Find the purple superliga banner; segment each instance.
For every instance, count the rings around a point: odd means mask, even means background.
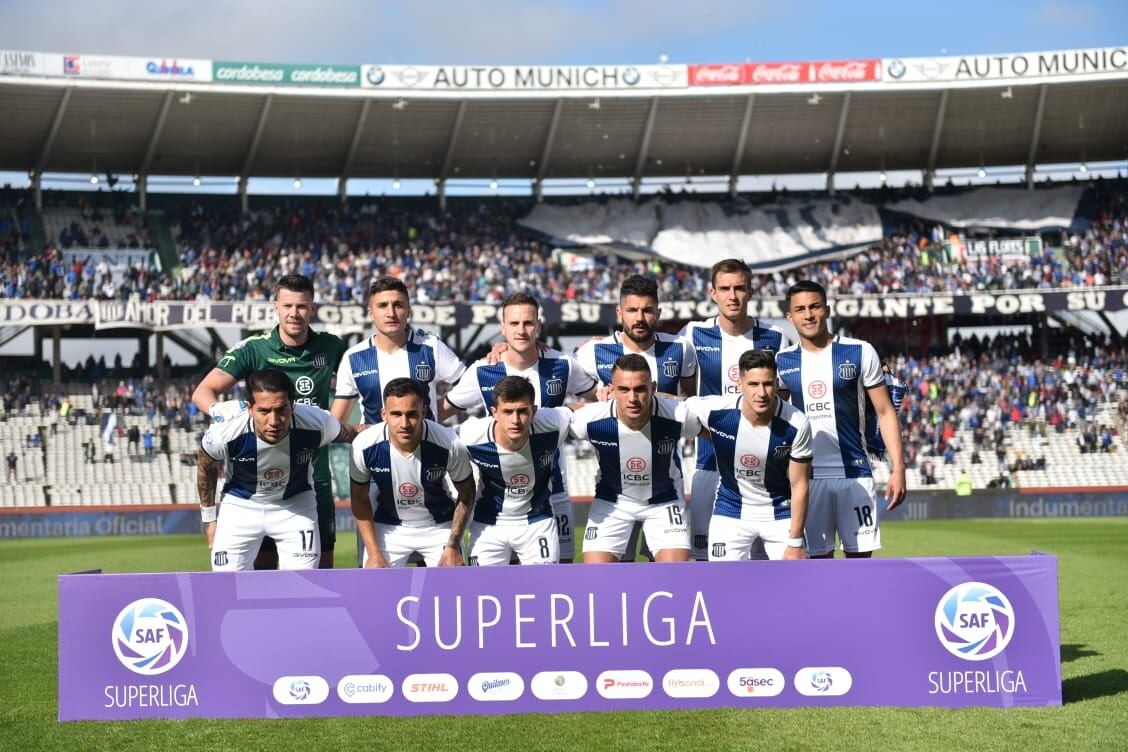
[[[1061,704],[1056,557],[1039,555],[1019,557],[759,562],[285,572],[71,575],[59,577],[59,720],[148,718],[467,714],[727,707],[866,706],[1032,706]]]

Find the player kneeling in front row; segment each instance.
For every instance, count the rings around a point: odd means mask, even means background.
[[[266,368],[248,376],[245,383],[249,398],[249,411],[239,418],[212,424],[205,433],[198,454],[198,486],[202,517],[215,571],[250,571],[265,535],[272,537],[278,546],[280,569],[316,569],[321,551],[312,463],[319,450],[330,443],[350,443],[364,426],[342,425],[327,412],[314,406],[295,403],[295,387],[285,372]],[[226,460],[227,468],[222,498],[222,514],[217,516],[215,497],[219,462]]]
[[[635,521],[642,522],[647,541],[658,562],[689,561],[690,543],[684,502],[679,439],[696,437],[702,431],[699,420],[688,412],[683,402],[656,396],[649,365],[642,355],[631,353],[618,357],[612,368],[610,400],[585,406],[574,414],[572,435],[589,441],[595,449],[599,463],[599,475],[584,537],[584,563],[608,563],[618,561],[625,551]]]
[[[532,382],[521,376],[505,376],[494,385],[489,417],[470,419],[461,426],[459,433],[479,471],[480,497],[476,505],[470,536],[470,563],[483,566],[508,564],[514,552],[522,565],[559,563],[560,556],[559,534],[550,498],[555,462],[569,433],[572,411],[566,408],[536,407],[536,395]]]
[[[461,540],[474,505],[475,483],[467,449],[454,431],[424,417],[430,404],[420,383],[403,377],[390,380],[383,389],[382,422],[372,426],[356,437],[350,454],[351,506],[362,541],[361,564],[366,568],[403,567],[414,553],[420,554],[428,566],[462,566]],[[458,494],[457,502],[450,497],[443,480],[449,475]]]
[[[740,395],[691,398],[685,404],[697,416],[712,442],[721,479],[708,532],[709,560],[748,560],[758,539],[770,559],[807,559],[803,536],[808,497],[808,475],[812,456],[810,423],[803,413],[779,399],[775,356],[771,350],[751,350],[742,354],[738,362]]]

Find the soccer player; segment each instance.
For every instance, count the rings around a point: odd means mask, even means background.
[[[361,401],[366,422],[380,421],[384,385],[397,378],[409,378],[421,383],[428,396],[424,406],[426,418],[443,420],[447,415],[439,409],[436,386],[440,382],[453,385],[463,373],[465,367],[448,347],[431,334],[410,328],[411,309],[407,286],[395,277],[383,277],[372,282],[367,291],[368,309],[376,333],[346,350],[337,372],[335,399],[331,413],[341,421],[350,415],[357,399]]]
[[[658,562],[689,560],[689,535],[684,513],[683,483],[678,439],[697,436],[701,430],[699,420],[687,411],[684,402],[656,396],[654,383],[646,359],[638,353],[627,353],[614,362],[611,374],[611,400],[590,404],[578,410],[573,417],[572,434],[593,444],[599,460],[599,474],[585,534],[584,563],[607,563],[618,561],[626,550],[629,537],[636,522],[641,522],[648,543]]]
[[[537,343],[541,327],[538,300],[526,293],[514,293],[503,301],[501,311],[501,331],[506,343],[494,364],[484,360],[472,364],[445,397],[446,410],[469,410],[481,406],[490,414],[495,405],[497,384],[506,376],[523,376],[530,382],[534,391],[534,405],[539,408],[561,408],[570,395],[591,401],[595,401],[597,381],[585,373],[574,357],[552,349],[541,350]],[[562,448],[554,459],[550,498],[558,530],[561,562],[572,562],[575,553],[572,523],[574,516],[566,482],[566,467]]]
[[[555,461],[569,433],[572,413],[568,408],[537,407],[535,387],[526,377],[511,375],[500,379],[494,387],[490,417],[468,419],[458,432],[479,472],[479,493],[470,534],[470,563],[483,566],[508,564],[515,553],[521,564],[558,564],[560,557],[559,533],[550,498]]]
[[[274,308],[280,323],[270,331],[244,339],[228,350],[196,388],[191,399],[198,408],[209,413],[216,422],[240,417],[246,405],[240,401],[217,402],[219,395],[231,391],[239,381],[264,368],[275,368],[286,374],[294,384],[297,403],[329,409],[333,394],[332,384],[336,368],[346,349],[345,343],[335,335],[311,329],[310,323],[316,311],[313,282],[307,277],[293,274],[281,277],[276,284]],[[321,555],[319,567],[333,568],[336,534],[334,497],[327,448],[318,453],[314,463]],[[263,544],[255,564],[258,569],[273,569],[279,564],[273,541],[268,538]]]
[[[779,398],[775,354],[769,350],[750,350],[741,355],[739,362],[739,396],[692,397],[686,401],[687,408],[696,415],[712,440],[721,479],[709,528],[709,560],[739,560],[752,558],[754,543],[761,541],[769,559],[807,559],[803,535],[808,501],[808,474],[812,457],[810,426],[805,414]]]
[[[344,426],[319,407],[297,402],[297,391],[288,375],[277,369],[263,369],[246,377],[249,409],[241,415],[213,423],[203,436],[198,454],[198,489],[202,517],[215,571],[249,571],[265,536],[275,539],[281,569],[313,569],[319,565],[321,545],[313,463],[322,448],[333,442],[348,443],[366,426]],[[222,514],[217,516],[215,495],[220,461],[226,461],[228,469],[222,495]]]
[[[463,565],[461,541],[475,501],[475,486],[468,452],[455,432],[425,418],[429,400],[423,386],[416,380],[403,377],[388,381],[381,396],[383,422],[368,428],[355,439],[350,456],[351,504],[362,544],[361,563],[366,568],[403,567],[414,553],[421,555],[428,567]],[[448,475],[457,491],[457,501],[451,498],[443,482]]]
[[[836,533],[847,558],[867,558],[881,545],[875,491],[863,433],[863,416],[867,396],[876,412],[880,433],[893,467],[885,493],[888,511],[902,503],[905,493],[905,469],[900,428],[876,351],[868,342],[830,334],[828,326],[829,311],[825,289],[814,281],[803,280],[790,287],[787,293],[787,316],[799,334],[799,343],[780,352],[777,357],[780,381],[790,391],[792,404],[804,412],[810,421],[814,454],[809,507],[805,529],[809,554],[814,558],[833,558]]]
[[[697,361],[694,351],[681,337],[655,332],[661,313],[658,301],[658,286],[654,280],[637,275],[625,279],[620,288],[620,300],[615,312],[623,331],[585,342],[575,354],[583,370],[593,379],[606,386],[610,384],[613,366],[622,355],[633,352],[645,358],[652,376],[656,380],[658,394],[665,397],[676,398],[681,394],[694,395]]]
[[[693,347],[697,362],[697,380],[695,392],[698,396],[736,395],[740,393],[739,359],[746,351],[755,349],[777,351],[792,344],[788,336],[778,327],[762,324],[759,320],[748,315],[748,304],[751,297],[752,272],[740,259],[724,259],[712,267],[710,297],[718,308],[718,316],[709,319],[688,323],[679,334]],[[697,442],[696,469],[691,480],[691,495],[689,509],[694,559],[704,561],[707,557],[706,545],[719,479],[712,442],[700,438]]]

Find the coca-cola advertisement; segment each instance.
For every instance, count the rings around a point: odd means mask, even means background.
[[[689,65],[689,82],[691,86],[743,85],[748,83],[747,72],[748,65],[743,64],[709,64],[705,65]]]
[[[881,60],[847,60],[842,61],[789,62],[689,65],[689,82],[691,86],[781,85],[814,83],[850,83],[876,81],[881,80]]]

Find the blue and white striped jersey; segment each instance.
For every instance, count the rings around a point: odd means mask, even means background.
[[[495,419],[491,417],[469,419],[459,427],[459,434],[479,472],[478,497],[474,512],[475,522],[493,525],[523,525],[552,516],[550,483],[557,455],[569,433],[573,411],[566,408],[539,408],[533,418],[529,441],[517,452],[509,452],[495,442]]]
[[[814,454],[812,478],[850,478],[871,477],[872,473],[863,436],[863,426],[866,389],[883,384],[884,380],[877,352],[868,342],[836,335],[829,346],[818,352],[811,352],[796,344],[776,355],[780,381],[790,391],[792,404],[805,413],[810,421]]]
[[[697,373],[697,359],[692,347],[682,337],[659,332],[655,336],[655,341],[649,349],[638,353],[646,359],[651,371],[652,378],[657,384],[657,392],[675,395],[679,393],[680,379],[694,377]],[[616,360],[624,354],[635,352],[625,348],[619,338],[624,335],[617,333],[585,343],[575,355],[585,373],[603,385],[610,384],[612,369]]]
[[[724,332],[717,323],[717,316],[703,321],[689,322],[679,334],[694,348],[698,366],[697,396],[736,395],[740,393],[739,380],[739,359],[747,351],[753,349],[765,349],[777,352],[793,343],[782,329],[773,325],[762,325],[759,320],[754,320],[752,328],[740,336],[733,336]],[[699,439],[697,443],[697,470],[716,471],[717,465],[713,458],[713,446],[707,439]]]
[[[424,423],[422,441],[413,453],[405,456],[390,442],[386,423],[372,425],[355,438],[350,455],[350,478],[354,483],[369,484],[369,496],[377,523],[410,527],[427,527],[452,521],[456,501],[449,493],[444,483],[445,475],[458,484],[473,476],[468,452],[454,431],[427,419]]]
[[[341,359],[336,378],[335,398],[360,398],[365,423],[375,424],[382,421],[383,387],[393,379],[403,377],[411,378],[423,385],[429,394],[428,417],[433,418],[438,410],[436,385],[439,381],[454,385],[466,368],[450,349],[433,335],[422,330],[412,330],[403,348],[393,353],[382,352],[374,346],[372,336],[349,348]]]
[[[770,425],[756,426],[742,416],[741,407],[743,396],[690,397],[686,403],[712,437],[720,478],[713,514],[757,522],[791,518],[791,487],[788,470],[791,460],[810,461],[812,456],[810,423],[802,412],[779,399]]]
[[[632,430],[617,418],[615,400],[589,404],[575,412],[572,422],[572,435],[587,440],[594,446],[599,462],[599,476],[596,483],[595,498],[614,503],[623,502],[657,504],[684,499],[684,486],[678,440],[697,436],[702,429],[699,420],[686,409],[684,402],[655,396],[651,420],[639,431]]]
[[[478,407],[484,407],[488,416],[493,403],[493,388],[504,376],[515,375],[526,377],[534,387],[536,406],[553,408],[563,406],[568,395],[582,394],[596,386],[598,382],[583,371],[575,357],[549,348],[543,353],[535,366],[524,370],[515,369],[502,361],[492,366],[484,360],[472,364],[446,396],[447,401],[457,409],[468,410]],[[550,488],[553,497],[560,498],[567,496],[566,471],[563,454],[559,453],[554,463],[554,474]]]
[[[276,504],[313,489],[313,461],[319,450],[337,438],[341,430],[341,424],[326,411],[312,405],[293,404],[290,433],[276,444],[267,443],[255,433],[250,411],[235,419],[212,423],[201,440],[202,449],[213,459],[227,461],[227,471],[223,488],[223,498]]]
[[[865,414],[865,425],[864,434],[868,452],[874,457],[880,460],[884,459],[886,455],[886,446],[881,433],[877,414],[867,394]],[[907,390],[907,386],[890,373],[883,372],[883,377],[889,390],[891,400],[895,411],[899,413]]]

